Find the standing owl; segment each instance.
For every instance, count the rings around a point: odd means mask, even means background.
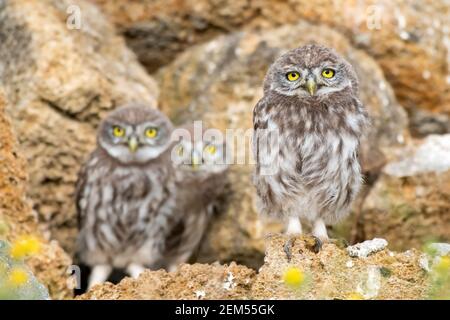
[[[174,135],[175,144],[172,150],[172,160],[176,176],[177,206],[171,231],[165,242],[161,267],[173,272],[179,264],[187,262],[198,247],[213,214],[220,205],[220,200],[224,193],[227,182],[227,175],[228,165],[226,159],[227,152],[226,145],[220,134],[208,135],[208,130],[203,130],[190,125],[186,125],[175,130]]]
[[[113,112],[102,121],[97,136],[97,148],[92,153],[80,172],[76,190],[76,201],[80,230],[77,245],[77,254],[82,263],[93,268],[88,283],[88,287],[106,281],[113,268],[123,269],[133,277],[137,277],[144,267],[150,267],[161,260],[162,248],[170,229],[175,206],[175,177],[170,158],[171,135],[173,128],[169,120],[157,110],[143,105],[129,105],[120,108]]]
[[[359,191],[362,179],[358,151],[360,140],[369,122],[367,114],[358,97],[358,81],[351,65],[330,49],[319,45],[311,44],[289,51],[274,62],[269,69],[264,82],[264,95],[254,108],[253,117],[254,130],[253,150],[256,161],[256,170],[254,176],[261,212],[278,215],[286,220],[288,234],[302,234],[302,220],[311,224],[313,236],[323,241],[328,240],[326,224],[334,224],[348,214],[350,205]]]

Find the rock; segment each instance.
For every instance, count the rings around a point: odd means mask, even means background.
[[[141,300],[160,299],[182,300],[191,299],[241,299],[249,296],[249,291],[255,275],[254,271],[246,267],[237,265],[233,263],[229,265],[221,265],[217,264],[209,265],[202,264],[182,265],[178,271],[169,273],[162,270],[156,271],[146,271],[140,275],[138,279],[126,278],[116,285],[109,283],[95,286],[87,293],[78,298],[83,300],[118,299],[137,299]]]
[[[349,258],[347,251],[327,242],[317,254],[311,249],[306,241],[296,237],[292,247],[292,258],[289,263],[284,250],[288,236],[272,235],[267,238],[267,249],[264,264],[257,273],[245,267],[234,264],[229,265],[205,264],[183,265],[179,271],[172,273],[161,271],[146,271],[137,279],[126,278],[116,285],[109,283],[95,286],[87,293],[77,298],[82,300],[91,299],[196,299],[200,298],[205,299],[352,299],[356,296],[362,299],[423,299],[428,297],[430,277],[422,271],[419,262],[422,253],[414,249],[403,253],[392,252],[387,249],[377,252],[364,259]],[[286,277],[287,270],[296,270],[295,279]],[[296,280],[298,287],[294,288],[288,285],[290,280]],[[348,260],[351,259],[352,265],[348,267]]]
[[[95,130],[100,118],[120,104],[135,101],[147,102],[154,105],[157,97],[156,84],[138,63],[134,55],[126,46],[122,38],[116,35],[115,29],[103,16],[97,7],[85,1],[33,0],[0,1],[0,86],[4,87],[10,103],[8,112],[11,116],[24,154],[28,162],[30,181],[28,191],[41,221],[49,226],[54,239],[58,240],[68,251],[72,252],[76,230],[76,224],[73,195],[77,172],[87,153],[93,149],[95,141]],[[78,30],[77,17],[80,23]]]
[[[211,262],[217,260],[224,262],[235,261],[257,269],[261,265],[264,249],[264,235],[268,232],[281,231],[281,226],[268,219],[265,227],[258,217],[255,205],[255,192],[251,182],[252,166],[248,164],[251,157],[250,138],[252,131],[252,109],[262,95],[262,82],[268,67],[277,56],[289,49],[313,41],[333,46],[353,64],[360,79],[361,97],[373,119],[373,129],[370,133],[370,139],[365,144],[365,148],[372,150],[392,146],[405,139],[406,117],[402,108],[398,105],[391,89],[374,61],[362,51],[354,49],[341,35],[325,27],[311,25],[307,23],[301,23],[294,27],[284,27],[263,32],[246,32],[223,36],[205,44],[191,48],[181,55],[171,64],[160,70],[157,75],[161,90],[160,99],[161,109],[168,114],[176,124],[202,119],[205,126],[215,127],[224,132],[229,128],[241,144],[235,143],[236,150],[235,154],[244,155],[236,160],[230,171],[230,179],[231,189],[225,214],[221,215],[213,225],[200,253],[199,258],[201,262]],[[367,166],[371,166],[371,161],[379,161],[374,158],[368,160]]]
[[[188,0],[184,1],[170,0],[142,0],[131,3],[126,0],[111,1],[105,0],[91,0],[99,5],[116,24],[127,39],[128,43],[151,72],[168,63],[188,47],[208,40],[218,35],[244,29],[265,29],[288,24],[295,24],[302,20],[331,27],[346,35],[354,45],[364,49],[377,60],[393,87],[400,102],[410,110],[421,109],[450,114],[450,78],[448,65],[449,35],[448,18],[450,11],[450,4],[446,1],[425,2],[418,0],[395,1],[383,0],[374,2],[354,1],[317,1],[295,0],[282,2],[269,0],[253,1],[240,0],[236,1],[224,0]],[[311,36],[321,38],[318,33]]]
[[[431,135],[425,138],[423,142],[414,149],[414,154],[401,160],[402,161],[392,162],[385,167],[384,170],[387,174],[396,177],[403,177],[412,176],[423,173],[430,173],[428,172],[441,173],[450,170],[450,134],[444,135]]]
[[[327,242],[317,254],[309,248],[306,242],[297,239],[291,249],[292,257],[289,263],[283,249],[288,238],[280,235],[274,235],[268,238],[266,256],[264,265],[260,270],[252,287],[252,297],[258,299],[351,299],[354,293],[366,299],[422,299],[427,291],[427,280],[419,266],[420,252],[413,250],[408,253],[393,253],[386,249],[371,255],[364,259],[349,258],[347,251]],[[286,286],[282,279],[287,269],[293,267],[297,268],[305,274],[305,282],[295,290]],[[348,260],[351,259],[352,266],[348,267]],[[388,273],[384,269],[389,270],[390,276],[382,276]]]
[[[411,247],[421,248],[428,242],[450,242],[450,193],[449,138],[449,134],[440,136],[430,136],[423,140],[414,142],[406,147],[397,150],[397,160],[390,163],[385,167],[384,172],[369,194],[363,208],[365,219],[363,227],[367,238],[380,237],[386,238],[395,250],[404,250]]]
[[[365,258],[369,255],[384,249],[388,244],[386,240],[384,239],[379,238],[375,238],[375,239],[365,241],[352,246],[347,247],[346,249],[350,256],[353,257]]]
[[[71,264],[71,260],[55,241],[48,241],[39,226],[35,212],[32,211],[30,203],[27,199],[26,194],[27,174],[25,169],[26,163],[19,150],[17,142],[12,130],[10,121],[5,114],[5,108],[6,101],[3,92],[0,92],[0,143],[0,222],[3,226],[0,238],[8,240],[13,240],[23,235],[32,235],[38,237],[42,242],[42,248],[39,254],[31,257],[26,262],[37,277],[48,289],[52,297],[56,299],[69,298],[72,294],[66,284],[66,270]]]

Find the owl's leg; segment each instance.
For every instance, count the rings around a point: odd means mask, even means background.
[[[189,251],[180,256],[174,261],[169,264],[166,269],[169,272],[173,272],[177,271],[180,265],[187,262],[192,255],[192,253],[193,252]]]
[[[292,217],[292,216],[288,218],[287,226],[286,231],[287,236],[288,235],[301,235],[302,233],[302,226],[299,218],[297,217]]]
[[[139,264],[132,263],[128,265],[126,269],[127,273],[133,278],[138,278],[141,273],[145,270],[145,267]]]
[[[328,241],[329,238],[327,232],[326,226],[324,222],[321,218],[319,218],[314,221],[313,226],[312,234],[316,237],[320,239],[322,241]]]
[[[112,270],[112,266],[104,264],[102,265],[95,265],[93,268],[89,277],[88,284],[88,290],[97,284],[100,284],[106,281],[111,273]]]
[[[176,272],[178,269],[179,264],[172,264],[167,267],[167,272]]]

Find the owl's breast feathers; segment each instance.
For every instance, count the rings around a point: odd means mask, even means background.
[[[125,166],[104,155],[101,150],[96,150],[81,170],[77,185],[76,198],[80,227],[81,252],[101,252],[112,260],[115,255],[122,254],[126,251],[138,250],[151,237],[157,238],[160,233],[162,238],[167,227],[168,217],[172,211],[172,207],[175,203],[173,198],[173,176],[169,166],[162,165],[163,161],[150,163],[143,167]]]
[[[255,184],[263,205],[263,211],[289,211],[302,206],[315,207],[322,216],[326,212],[333,216],[337,214],[349,205],[360,187],[360,166],[357,155],[360,139],[367,124],[367,114],[358,99],[348,95],[329,95],[327,99],[301,99],[296,96],[287,97],[269,91],[254,108],[254,131],[253,147],[256,164]],[[260,168],[264,165],[272,169],[270,174],[263,175]],[[269,132],[277,132],[278,139],[267,138],[274,134]],[[263,146],[269,142],[277,145]],[[335,220],[335,216],[327,220]]]

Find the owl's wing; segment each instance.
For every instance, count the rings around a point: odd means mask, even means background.
[[[253,153],[256,163],[256,173],[259,174],[260,154],[260,138],[261,130],[267,129],[267,120],[264,120],[263,116],[268,105],[268,100],[264,98],[260,99],[254,108],[253,113],[253,139],[252,143],[253,149]]]
[[[84,165],[82,165],[79,172],[75,189],[75,201],[77,213],[77,218],[78,228],[80,229],[82,225],[84,218],[84,210],[81,209],[80,204],[81,196],[86,185],[87,179],[87,167],[85,163]]]
[[[182,242],[183,239],[186,231],[185,219],[180,219],[174,224],[170,230],[170,231],[165,239],[164,247],[166,252],[171,252],[177,250]]]

